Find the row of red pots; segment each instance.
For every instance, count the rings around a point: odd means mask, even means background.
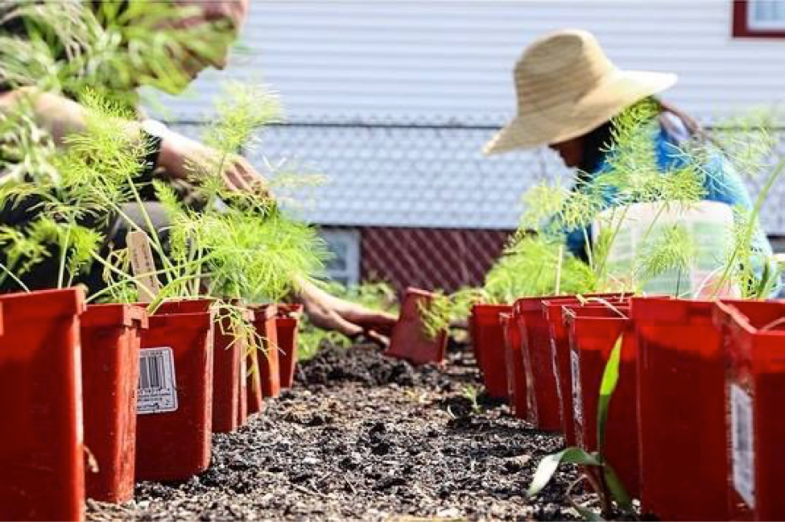
[[[489,395],[508,398],[515,414],[542,430],[562,432],[568,445],[578,445],[590,451],[597,451],[596,416],[599,389],[606,360],[623,333],[619,383],[610,406],[606,437],[606,456],[632,494],[640,499],[643,510],[671,520],[726,520],[733,518],[768,520],[785,519],[785,497],[776,493],[785,473],[785,457],[776,444],[785,437],[785,424],[776,408],[778,399],[785,398],[785,301],[690,301],[658,297],[634,298],[610,294],[588,301],[566,296],[518,300],[514,305],[475,305],[470,324],[475,353]]]
[[[85,497],[116,503],[132,499],[135,480],[184,480],[207,469],[209,465],[212,431],[231,431],[242,425],[250,414],[261,411],[263,397],[275,397],[282,387],[290,386],[294,370],[298,310],[284,305],[250,308],[258,335],[265,339],[267,358],[214,329],[214,313],[208,300],[166,302],[149,318],[143,307],[132,305],[86,305],[81,289],[66,289],[0,296],[4,328],[0,337],[0,418],[5,429],[0,430],[0,520],[83,520]]]

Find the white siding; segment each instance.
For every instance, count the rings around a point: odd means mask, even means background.
[[[733,39],[731,35],[731,0],[563,1],[440,1],[432,0],[280,1],[252,0],[251,17],[242,37],[248,51],[235,56],[231,67],[224,73],[209,72],[196,82],[192,96],[167,103],[173,119],[204,119],[220,78],[264,79],[281,93],[289,120],[297,122],[413,122],[500,125],[513,115],[515,102],[511,73],[514,61],[526,45],[543,32],[565,27],[582,27],[595,33],[613,60],[623,68],[677,72],[681,81],[664,97],[705,121],[756,105],[778,103],[785,99],[785,40]],[[414,135],[401,131],[297,128],[289,131],[277,129],[268,134],[265,155],[295,157],[332,177],[333,185],[318,191],[305,217],[324,224],[514,228],[519,211],[518,198],[532,180],[555,175],[564,169],[546,153],[518,153],[506,158],[483,159],[478,150],[493,131],[422,131]],[[785,222],[776,208],[764,215],[769,231],[785,233]]]
[[[582,27],[595,33],[613,60],[621,67],[678,72],[681,81],[666,97],[704,119],[751,105],[781,102],[785,99],[785,40],[735,39],[731,37],[731,0],[506,1],[346,1],[252,0],[251,17],[243,33],[243,43],[249,52],[236,56],[229,75],[246,78],[262,77],[282,92],[291,120],[348,119],[371,116],[400,120],[438,116],[444,119],[480,119],[500,124],[515,111],[511,69],[522,49],[537,36],[560,27]],[[176,116],[195,117],[214,93],[218,73],[207,74],[196,84],[197,97],[174,105]]]

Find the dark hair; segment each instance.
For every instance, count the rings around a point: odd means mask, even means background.
[[[595,172],[602,164],[608,149],[613,146],[613,121],[609,120],[583,136],[583,157],[579,169],[579,182],[588,182],[591,174]],[[681,121],[690,136],[703,136],[703,132],[696,120],[674,106],[655,98],[650,98],[660,107],[659,122],[667,133],[675,133],[672,120],[664,116],[668,114]]]
[[[613,122],[609,120],[582,137],[583,152],[583,157],[579,167],[579,177],[588,174],[594,173],[601,165],[605,157],[606,152],[612,144],[613,134]]]

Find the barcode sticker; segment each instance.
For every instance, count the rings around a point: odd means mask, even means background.
[[[177,411],[178,406],[174,360],[172,348],[167,347],[140,349],[140,372],[138,392],[137,414],[151,414]]]
[[[573,412],[575,424],[583,425],[581,391],[580,368],[579,354],[572,350],[570,351],[571,361],[572,391]]]
[[[738,385],[732,384],[730,389],[733,465],[733,483],[736,490],[750,508],[755,508],[755,484],[753,420],[752,401],[749,395]]]

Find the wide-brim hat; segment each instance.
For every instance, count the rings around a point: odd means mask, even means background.
[[[485,154],[491,154],[557,143],[581,136],[595,129],[638,101],[668,89],[676,83],[677,75],[669,73],[621,70],[610,61],[593,35],[583,30],[562,30],[542,37],[529,46],[516,63],[514,70],[518,115],[500,130],[485,146]]]

